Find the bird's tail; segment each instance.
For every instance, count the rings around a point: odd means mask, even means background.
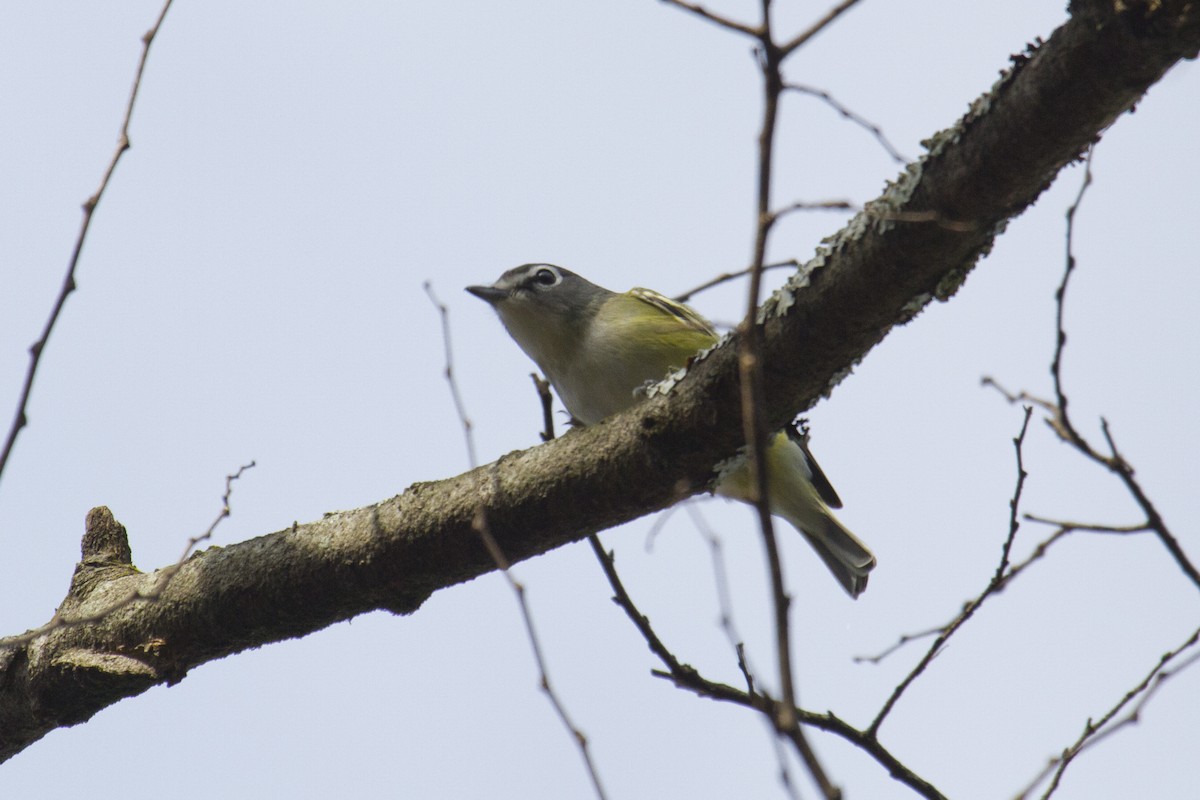
[[[804,509],[804,513],[797,515],[789,513],[790,509],[777,507],[775,510],[801,532],[833,575],[851,597],[856,598],[866,589],[869,573],[876,565],[876,559],[867,547],[852,533],[842,525],[830,511],[821,507]],[[772,502],[773,507],[781,505],[777,502]]]
[[[876,559],[867,547],[838,521],[830,509],[830,503],[840,508],[840,501],[804,446],[781,432],[775,435],[767,451],[770,505],[772,513],[785,519],[801,532],[830,571],[851,597],[857,598],[866,588],[869,573],[876,566]],[[750,503],[754,494],[748,465],[743,463],[724,476],[715,489],[717,494]]]

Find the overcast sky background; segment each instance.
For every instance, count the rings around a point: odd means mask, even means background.
[[[179,0],[154,44],[125,155],[94,220],[71,296],[45,354],[22,435],[0,486],[0,634],[43,624],[66,593],[88,508],[107,504],[128,530],[137,566],[163,567],[218,514],[224,476],[254,458],[213,541],[227,544],[393,496],[412,483],[462,473],[467,453],[444,379],[438,316],[420,286],[428,279],[451,311],[457,373],[484,460],[536,444],[541,419],[526,360],[485,305],[460,290],[530,260],[557,262],[615,290],[643,284],[673,295],[748,262],[760,85],[748,42],[652,0],[606,2],[260,4]],[[441,591],[408,619],[380,613],[198,668],[181,683],[121,702],[74,729],[56,731],[0,768],[4,796],[177,797],[593,797],[576,749],[542,696],[516,604],[500,576]],[[846,503],[841,519],[873,547],[880,563],[863,598],[848,600],[798,537],[782,531],[801,705],[865,725],[924,649],[910,647],[877,667],[850,660],[950,618],[993,572],[1007,528],[1020,411],[978,384],[982,375],[1048,395],[1055,291],[1064,263],[1063,216],[1082,180],[1074,167],[1002,236],[956,297],[891,334],[812,414],[814,450]],[[1062,543],[972,621],[901,701],[880,734],[893,753],[952,798],[1009,798],[1198,626],[1200,598],[1154,538],[1078,535]],[[1097,441],[1101,414],[1193,561],[1200,559],[1196,397],[1199,75],[1191,63],[1178,67],[1105,135],[1095,157],[1095,182],[1079,213],[1065,374],[1077,424]],[[7,427],[36,336],[54,302],[88,197],[112,153],[144,33],[161,3],[5,3],[0,13],[0,412]],[[557,692],[589,740],[609,797],[785,797],[764,722],[745,710],[696,698],[648,675],[658,665],[616,606],[587,545],[573,545],[519,565]],[[1011,55],[1065,20],[1064,2],[864,2],[789,61],[789,79],[823,88],[877,124],[909,158],[990,86]],[[648,545],[649,518],[603,534],[633,595],[675,653],[713,679],[739,684],[736,662],[720,627],[710,550],[685,513],[675,513]],[[1067,773],[1059,797],[1194,797],[1200,669],[1168,682],[1135,726],[1084,754]],[[873,138],[812,98],[789,96],[781,123],[775,200],[870,199],[900,170]],[[1038,421],[1027,436],[1025,511],[1117,525],[1139,520],[1117,482],[1069,451]],[[761,678],[774,686],[769,597],[752,511],[717,499],[697,504],[722,539],[738,628]],[[911,798],[874,762],[830,735],[812,733],[817,750],[849,798]],[[805,260],[847,217],[818,211],[779,224],[770,256]],[[740,316],[743,283],[699,295],[694,305],[718,322]],[[779,2],[777,28],[795,32],[825,11],[826,4]],[[1023,525],[1014,554],[1023,558],[1050,530]],[[712,7],[751,20],[755,2],[722,0]],[[804,797],[812,789],[789,756]]]

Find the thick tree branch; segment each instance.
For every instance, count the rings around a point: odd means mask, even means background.
[[[434,591],[496,569],[471,524],[481,503],[503,552],[513,563],[655,510],[706,487],[716,460],[730,455],[742,442],[735,341],[694,364],[687,379],[629,412],[451,479],[414,485],[398,497],[230,546],[197,553],[180,568],[155,601],[137,601],[94,622],[57,628],[30,641],[0,642],[0,759],[9,757],[57,726],[80,723],[108,705],[160,683],[175,683],[199,664],[269,642],[308,633],[375,608],[410,614]],[[1176,0],[1159,3],[1125,2],[1118,14],[1109,3],[1075,1],[1072,18],[1040,46],[1031,49],[954,128],[932,137],[930,152],[863,212],[763,308],[764,412],[768,428],[780,427],[825,394],[893,328],[911,318],[933,299],[950,297],[1010,219],[1028,207],[1055,177],[1176,62],[1200,49],[1200,5]],[[119,535],[85,555],[64,610],[85,614],[130,591],[153,587],[157,576],[134,571]],[[911,216],[970,223],[956,226],[910,221]]]

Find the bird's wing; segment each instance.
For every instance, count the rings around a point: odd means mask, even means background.
[[[799,432],[794,424],[786,428],[789,438],[799,446],[811,474],[811,482],[820,497],[831,509],[842,509],[843,503],[811,453],[807,445],[807,436]]]
[[[655,291],[640,287],[635,287],[629,291],[628,295],[649,305],[664,313],[668,314],[697,332],[706,335],[715,341],[718,337],[716,331],[708,321],[688,306],[673,300]]]

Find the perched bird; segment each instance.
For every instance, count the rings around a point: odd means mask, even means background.
[[[635,404],[644,386],[687,364],[688,358],[719,340],[712,326],[693,309],[648,289],[638,288],[619,294],[596,285],[569,270],[552,265],[534,263],[508,270],[491,286],[468,286],[467,291],[492,305],[510,335],[547,377],[575,421],[588,426]],[[841,508],[841,502],[798,434],[789,429],[773,435],[766,453],[769,482],[768,491],[772,513],[785,518],[802,533],[844,589],[855,598],[865,589],[869,573],[877,564],[871,552],[833,516],[830,507]],[[716,494],[749,502],[753,494],[749,467],[744,465],[725,476],[715,488]]]

